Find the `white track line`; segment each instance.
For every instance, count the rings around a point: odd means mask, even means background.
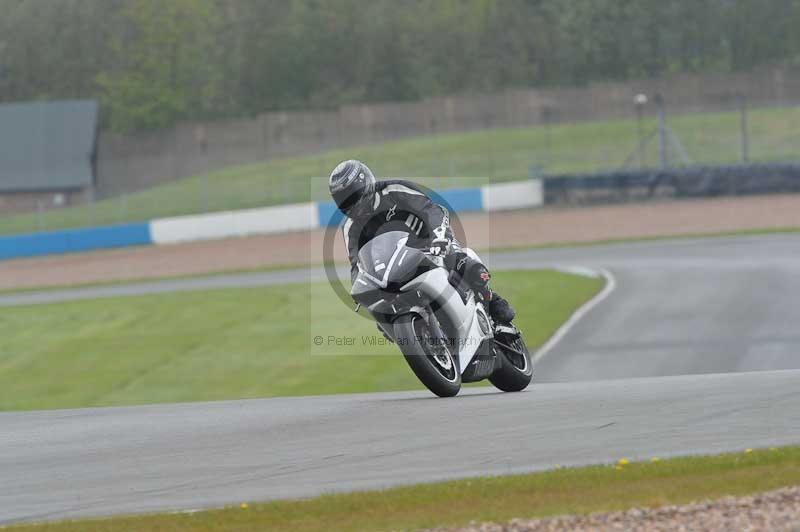
[[[613,275],[607,269],[598,269],[598,274],[604,278],[606,282],[602,291],[575,311],[570,317],[549,339],[546,343],[535,352],[532,359],[533,363],[540,361],[583,317],[612,293],[616,287],[616,281]]]

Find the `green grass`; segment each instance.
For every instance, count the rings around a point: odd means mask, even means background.
[[[126,285],[174,280],[181,280],[225,276],[229,275],[262,273],[309,268],[319,264],[286,263],[282,264],[267,265],[258,267],[221,269],[203,273],[197,273],[155,276],[156,277],[131,277],[119,279],[33,286],[13,287],[0,289],[0,295],[17,294],[85,288]],[[102,253],[102,251],[97,251],[93,253]],[[347,264],[344,260],[341,264]]]
[[[144,530],[180,532],[227,532],[257,530],[314,532],[319,531],[406,530],[432,527],[463,525],[473,520],[503,522],[515,517],[535,517],[623,510],[636,506],[653,507],[732,495],[738,496],[800,484],[800,447],[783,448],[705,457],[689,457],[625,465],[621,470],[606,466],[559,469],[534,474],[479,478],[419,485],[379,491],[329,495],[305,500],[281,501],[187,514],[163,514],[8,527],[4,532],[126,532]]]
[[[19,410],[319,394],[417,389],[422,388],[393,344],[373,347],[360,343],[361,336],[379,337],[373,322],[348,310],[324,283],[303,284],[124,297],[0,309],[0,410]],[[531,347],[543,343],[572,312],[601,288],[602,281],[547,270],[543,271],[498,273],[493,283],[497,290],[507,295],[518,311],[518,323]],[[360,341],[353,347],[313,348],[312,337],[342,334],[342,330]]]
[[[54,210],[39,217],[36,213],[0,218],[0,234],[145,220],[166,216],[324,199],[325,181],[311,178],[327,175],[336,162],[352,156],[364,160],[381,176],[412,177],[436,189],[483,184],[488,179],[496,181],[525,179],[531,167],[541,167],[551,174],[592,171],[619,167],[636,146],[636,127],[631,119],[554,125],[548,135],[544,127],[500,129],[425,137],[331,151],[311,156],[276,160],[261,164],[233,167],[206,175],[195,176],[127,196],[98,202],[93,205]],[[693,161],[708,164],[737,162],[739,157],[738,112],[670,116],[668,124],[681,139]],[[800,107],[752,109],[749,116],[751,161],[779,161],[796,160],[800,137]],[[646,161],[653,166],[658,160],[655,143],[650,143]],[[652,130],[654,122],[648,119],[646,126]]]

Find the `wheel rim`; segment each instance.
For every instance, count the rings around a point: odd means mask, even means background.
[[[440,373],[442,377],[451,382],[455,382],[458,376],[456,366],[452,354],[445,342],[435,341],[426,342],[422,341],[423,350],[435,369]],[[413,328],[418,338],[433,340],[430,329],[423,319],[412,318]]]

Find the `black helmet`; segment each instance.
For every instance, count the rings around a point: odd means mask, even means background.
[[[376,180],[371,170],[363,163],[357,160],[347,160],[338,164],[331,173],[329,180],[329,189],[332,197],[337,206],[343,213],[347,213],[358,201],[365,197],[370,196],[374,193]]]

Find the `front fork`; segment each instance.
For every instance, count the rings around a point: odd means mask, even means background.
[[[513,325],[499,325],[495,327],[494,343],[513,353],[522,356],[526,354],[512,347],[500,339],[508,336],[512,336],[517,338],[521,337],[521,332]]]

